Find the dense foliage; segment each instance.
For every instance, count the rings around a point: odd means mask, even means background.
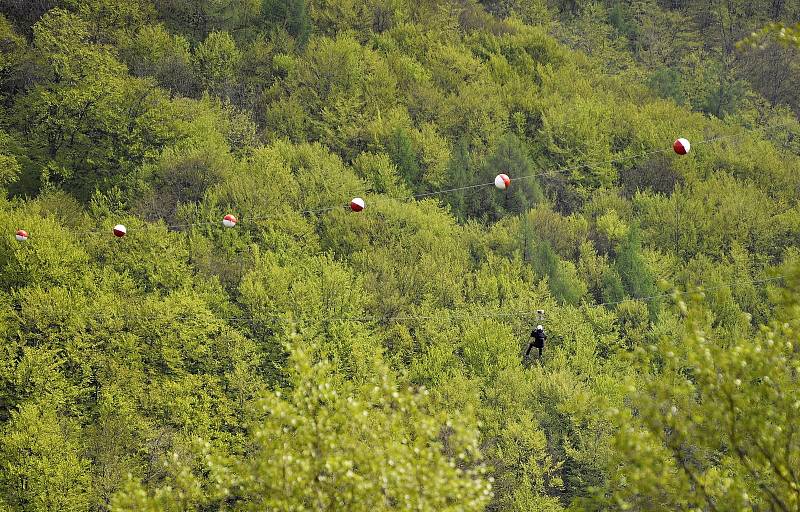
[[[797,510],[800,504],[800,181],[800,50],[794,46],[800,3],[760,0],[587,2],[583,0],[365,0],[0,0],[0,496],[0,511],[166,510]],[[542,360],[521,358],[539,308],[549,336]],[[513,178],[507,192],[483,185],[501,171]],[[677,136],[694,142],[686,157],[670,151]],[[368,207],[358,215],[339,207],[359,195]],[[228,212],[242,221],[234,230],[220,226]],[[110,236],[117,222],[129,227],[124,239]],[[31,233],[26,243],[14,239],[17,228]]]

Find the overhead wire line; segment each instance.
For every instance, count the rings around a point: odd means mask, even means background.
[[[300,325],[311,321],[322,322],[353,322],[360,323],[383,322],[391,322],[395,323],[446,319],[451,320],[469,318],[481,319],[492,318],[524,318],[537,315],[536,311],[493,311],[480,313],[473,311],[464,311],[447,308],[434,314],[424,315],[405,314],[390,316],[383,315],[335,316],[291,319],[292,314],[268,316],[252,315],[248,316],[216,317],[213,319],[233,323],[259,323],[268,322],[283,323],[289,325]],[[757,279],[741,279],[705,288],[702,284],[686,290],[674,290],[642,297],[631,297],[619,300],[596,303],[583,302],[576,307],[607,307],[629,302],[650,302],[661,299],[671,298],[726,289],[732,289],[742,285],[750,285],[761,287],[785,279],[787,274]],[[198,318],[195,316],[186,316],[170,317],[166,316],[164,320],[175,321],[189,321]]]
[[[517,177],[512,177],[512,182],[532,178],[550,176],[580,170],[585,168],[590,169],[603,165],[619,163],[629,160],[644,158],[655,154],[672,152],[673,148],[661,148],[639,153],[613,158],[601,161],[577,164],[572,166],[560,168],[549,171],[545,171]],[[692,142],[693,147],[716,142],[740,138],[748,134],[757,132],[763,130],[769,130],[785,126],[795,121],[787,121],[776,125],[747,129],[735,134],[723,135]]]
[[[501,311],[477,312],[447,308],[434,314],[423,315],[405,314],[390,316],[382,315],[336,316],[302,318],[292,319],[293,314],[289,312],[283,315],[263,316],[257,315],[224,317],[215,315],[207,309],[204,313],[210,314],[213,320],[229,323],[247,323],[252,324],[270,322],[295,326],[313,321],[320,322],[342,322],[371,323],[375,322],[394,323],[446,319],[450,321],[458,319],[517,318],[527,318],[537,314],[535,310]],[[685,290],[674,290],[642,297],[630,297],[620,300],[595,303],[583,302],[575,307],[588,308],[607,307],[629,302],[649,302],[657,300],[733,288],[742,285],[752,285],[759,288],[775,282],[784,280],[789,275],[784,274],[758,279],[740,279],[708,287],[701,284]],[[200,315],[190,316],[186,315],[174,316],[164,315],[163,320],[170,322],[199,320]],[[159,319],[160,315],[144,313],[135,315],[137,319],[155,321]],[[19,303],[14,309],[21,314],[23,306]],[[104,316],[99,315],[92,317],[96,320],[103,320]]]
[[[512,182],[542,177],[554,176],[584,169],[593,169],[603,165],[612,165],[631,160],[645,158],[656,154],[672,152],[672,148],[668,147],[592,162],[581,163],[565,167],[542,171],[521,176],[511,176]],[[408,202],[462,191],[472,191],[476,189],[493,186],[494,182],[472,184],[404,196],[391,196],[379,197],[377,201],[396,200]],[[340,209],[345,210],[349,207],[344,203],[339,205],[303,210],[293,210],[264,215],[249,217],[243,216],[239,221],[254,222],[270,220],[285,217],[291,215],[318,215]],[[738,139],[752,133],[780,128],[795,122],[791,120],[779,124],[746,129],[735,134],[723,135],[692,142],[693,147],[721,141]],[[218,225],[220,221],[200,221],[175,224],[167,224],[163,226],[169,231],[177,231],[197,226],[205,226]],[[145,221],[144,229],[159,227],[158,221],[164,219],[158,219],[150,222]],[[80,232],[84,234],[105,234],[106,230],[93,229]]]

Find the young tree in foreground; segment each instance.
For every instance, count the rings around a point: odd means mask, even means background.
[[[284,395],[279,392],[269,394],[258,403],[249,431],[248,453],[239,457],[224,457],[215,454],[214,443],[199,441],[195,460],[187,462],[176,453],[167,484],[149,496],[138,482],[131,482],[113,503],[113,510],[330,510],[335,509],[359,511],[396,510],[478,511],[484,508],[491,496],[490,484],[482,478],[483,466],[475,462],[479,455],[477,432],[456,420],[430,413],[427,390],[401,390],[386,369],[376,360],[374,373],[353,381],[334,373],[327,362],[314,363],[309,355],[301,350],[294,350],[290,364],[291,389]]]
[[[730,340],[712,332],[708,310],[702,304],[678,302],[686,317],[686,335],[680,344],[668,339],[651,362],[663,370],[650,377],[633,400],[639,418],[620,412],[617,446],[625,462],[620,465],[604,506],[616,505],[619,509],[656,510],[797,510],[800,505],[800,438],[797,430],[800,417],[800,347],[797,342],[800,316],[800,266],[796,262],[784,275],[785,288],[775,295],[779,306],[771,322],[756,333],[743,332]]]

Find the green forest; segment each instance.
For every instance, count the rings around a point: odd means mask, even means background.
[[[0,511],[624,511],[800,511],[800,121],[800,2],[773,0],[0,0]],[[524,354],[537,323],[547,332],[544,352]],[[672,148],[679,137],[692,143],[685,156]],[[511,177],[505,191],[492,183],[499,173]],[[363,212],[347,208],[353,198],[364,198]],[[236,227],[222,226],[226,214],[238,218]]]

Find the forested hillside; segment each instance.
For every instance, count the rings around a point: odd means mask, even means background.
[[[800,3],[775,0],[638,0],[597,2],[557,0],[0,0],[0,511],[422,510],[426,511],[799,510],[800,502],[800,114]],[[543,354],[522,358],[532,330],[540,322],[548,335]],[[692,143],[687,155],[672,150],[678,137]],[[492,185],[499,173],[511,177],[505,191]],[[364,211],[346,206],[356,197],[364,199]]]

